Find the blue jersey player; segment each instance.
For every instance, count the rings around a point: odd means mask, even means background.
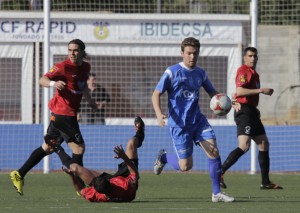
[[[205,71],[196,65],[199,56],[200,44],[199,40],[190,37],[183,40],[181,44],[181,55],[184,61],[167,68],[158,83],[152,95],[152,101],[159,125],[163,127],[166,124],[164,120],[167,116],[162,113],[160,100],[160,96],[166,92],[168,94],[168,124],[170,127],[170,133],[176,154],[167,153],[164,149],[160,150],[154,165],[154,173],[158,175],[162,172],[164,166],[167,162],[175,169],[183,172],[191,169],[193,165],[193,152],[194,144],[202,147],[208,157],[209,163],[209,171],[212,183],[212,202],[233,202],[234,198],[225,194],[220,191],[221,166],[221,161],[216,141],[215,133],[205,117],[201,112],[199,106],[200,88],[203,87],[210,97],[218,93],[213,86]]]

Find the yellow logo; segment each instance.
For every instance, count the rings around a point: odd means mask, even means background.
[[[109,31],[108,26],[110,25],[106,22],[107,23],[99,22],[95,22],[94,25],[95,27],[93,33],[95,37],[96,38],[100,40],[102,40],[106,39],[109,35]]]
[[[51,73],[55,71],[56,71],[56,67],[55,66],[53,67],[48,71]]]
[[[245,83],[247,82],[247,77],[245,75],[241,75],[240,78],[240,82]]]

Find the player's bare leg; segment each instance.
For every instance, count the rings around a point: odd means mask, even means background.
[[[129,159],[133,161],[136,166],[138,166],[138,153],[137,149],[142,146],[143,140],[144,142],[144,137],[145,125],[141,117],[140,116],[136,116],[134,120],[134,125],[136,133],[133,137],[128,140],[126,147],[126,152],[125,152]],[[112,176],[127,176],[129,173],[127,166],[124,162],[120,164],[119,163],[119,167],[118,171]]]

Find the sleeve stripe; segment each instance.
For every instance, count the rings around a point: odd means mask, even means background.
[[[173,75],[171,70],[169,69],[168,69],[165,71],[166,75],[167,73],[169,77],[172,83],[173,83]]]

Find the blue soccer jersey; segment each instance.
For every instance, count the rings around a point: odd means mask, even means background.
[[[168,123],[170,127],[183,127],[191,125],[197,123],[202,116],[198,102],[199,102],[200,92],[200,88],[203,87],[207,93],[212,93],[217,92],[208,78],[206,72],[201,67],[196,67],[192,70],[191,70],[184,66],[183,61],[170,67],[168,67],[162,76],[155,89],[159,91],[163,94],[167,91],[168,95]]]

